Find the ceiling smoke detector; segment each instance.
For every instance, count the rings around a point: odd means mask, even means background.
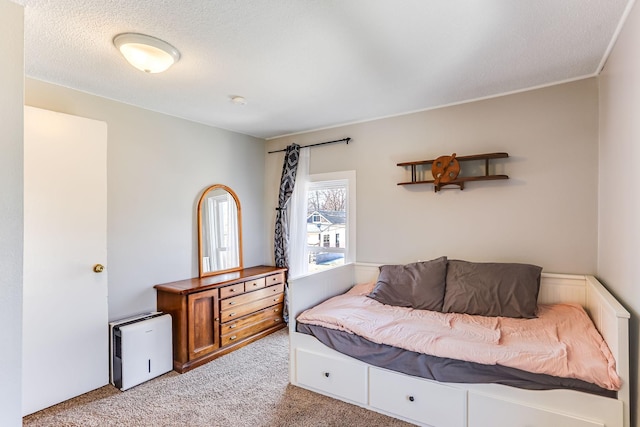
[[[231,96],[230,99],[233,104],[240,105],[246,105],[247,102],[245,98],[241,96]]]

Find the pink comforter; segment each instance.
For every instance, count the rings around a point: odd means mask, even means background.
[[[334,297],[298,316],[297,321],[343,331],[361,336],[372,342],[389,345],[420,353],[491,365],[496,364],[532,372],[562,377],[580,379],[610,390],[618,390],[622,382],[616,372],[615,361],[608,347],[581,306],[574,304],[539,305],[537,319],[518,319],[502,317],[487,317],[453,313],[445,313],[384,305],[362,294],[357,288],[346,294]]]

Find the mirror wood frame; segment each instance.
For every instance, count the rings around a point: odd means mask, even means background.
[[[232,189],[222,184],[214,184],[204,190],[198,202],[197,209],[198,244],[198,253],[199,277],[205,277],[210,276],[243,270],[243,255],[242,238],[241,205],[238,197]],[[233,198],[236,204],[237,210],[238,242],[238,266],[232,268],[221,270],[209,271],[207,272],[203,271],[203,241],[202,236],[203,230],[202,209],[202,205],[208,193],[218,189],[222,189],[229,193]]]

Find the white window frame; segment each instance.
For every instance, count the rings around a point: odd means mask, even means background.
[[[307,252],[336,252],[345,253],[344,264],[352,263],[356,261],[356,171],[341,171],[339,172],[333,172],[309,175],[309,181],[308,191],[312,188],[314,183],[323,183],[329,185],[333,182],[337,184],[344,184],[347,190],[346,209],[347,214],[346,221],[346,232],[344,236],[344,241],[341,248],[337,248],[331,247],[327,248],[321,246],[318,248],[307,246]],[[308,197],[308,192],[305,197]]]

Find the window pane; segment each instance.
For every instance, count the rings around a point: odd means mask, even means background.
[[[309,254],[309,264],[308,271],[312,272],[344,264],[347,242],[342,236],[347,236],[347,181],[323,181],[311,183],[307,195],[307,242]]]
[[[314,272],[319,271],[330,268],[336,266],[344,264],[344,253],[326,252],[320,252],[316,253],[309,253],[309,261],[308,272]]]

